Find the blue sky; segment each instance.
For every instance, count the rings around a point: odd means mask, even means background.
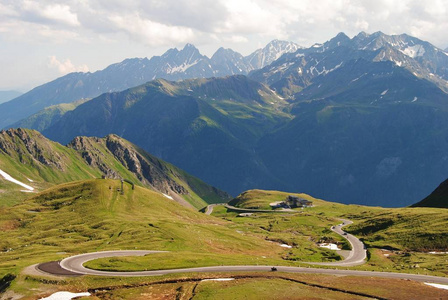
[[[341,31],[352,37],[362,30],[370,33],[381,31],[387,34],[406,33],[428,41],[441,48],[448,48],[448,1],[442,0],[419,1],[411,0],[262,0],[70,0],[63,1],[41,0],[0,0],[0,90],[16,89],[24,91],[73,71],[92,72],[129,57],[149,57],[162,54],[171,47],[182,48],[186,42],[196,45],[203,54],[210,56],[221,46],[232,49],[246,55],[263,46],[273,39],[289,40],[304,46],[326,41]]]

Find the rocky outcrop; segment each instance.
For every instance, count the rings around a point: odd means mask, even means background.
[[[66,170],[66,158],[60,154],[53,151],[49,141],[38,132],[36,131],[19,128],[17,129],[11,129],[0,131],[0,150],[12,157],[16,157],[17,155],[19,161],[24,164],[31,164],[40,163],[46,166],[54,167],[62,171]]]
[[[102,143],[102,139],[94,137],[84,137],[80,136],[73,139],[67,146],[78,151],[87,164],[93,167],[97,168],[108,178],[115,179],[119,179],[121,178],[118,172],[108,166],[105,162],[105,155],[96,145]]]
[[[144,156],[137,151],[130,143],[126,142],[117,136],[115,135],[110,135],[105,138],[105,143],[107,148],[114,156],[118,160],[126,167],[137,176],[140,181],[148,183],[156,189],[164,193],[169,193],[171,190],[178,194],[188,194],[188,190],[166,175],[171,172],[155,158],[148,156]]]
[[[182,204],[199,209],[206,203],[223,202],[228,199],[229,195],[207,184],[172,165],[165,162],[147,153],[133,144],[115,135],[110,135],[104,138],[88,137],[82,136],[74,138],[67,146],[49,140],[37,131],[19,128],[0,132],[0,164],[2,169],[12,174],[22,180],[28,180],[44,187],[77,180],[105,177],[111,179],[121,179],[134,185],[144,186],[156,191],[169,195],[172,199]]]
[[[160,192],[168,194],[172,191],[181,195],[188,194],[188,190],[167,175],[171,171],[157,159],[145,153],[140,153],[135,146],[117,136],[112,134],[105,138],[87,137],[77,137],[70,142],[67,146],[78,151],[86,163],[91,166],[99,169],[106,177],[117,179],[121,178],[119,172],[111,167],[106,161],[106,153],[108,152],[121,163],[124,167],[130,171],[144,184],[148,184]]]

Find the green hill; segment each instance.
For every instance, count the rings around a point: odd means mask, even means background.
[[[436,255],[425,252],[429,250],[446,251],[446,210],[422,208],[388,209],[341,204],[323,201],[304,194],[299,195],[312,201],[314,205],[292,214],[269,214],[257,213],[243,218],[236,213],[226,211],[224,206],[216,207],[212,217],[186,208],[173,201],[169,201],[159,193],[137,185],[133,191],[130,184],[124,184],[124,195],[120,191],[120,181],[108,179],[93,179],[61,184],[48,189],[12,207],[0,207],[0,278],[8,274],[18,275],[3,277],[13,281],[10,290],[23,295],[33,295],[50,291],[61,290],[93,291],[97,296],[106,291],[110,291],[110,295],[123,295],[122,299],[133,299],[132,290],[151,286],[154,281],[162,282],[167,287],[179,288],[179,283],[198,280],[212,276],[231,277],[278,276],[274,273],[187,274],[139,278],[114,278],[83,276],[78,278],[50,279],[45,277],[20,273],[26,267],[32,264],[61,259],[74,254],[104,250],[127,249],[166,250],[167,252],[138,257],[105,258],[88,262],[87,267],[109,270],[137,270],[224,265],[280,265],[309,266],[304,261],[324,261],[341,259],[336,252],[317,247],[318,242],[335,242],[347,248],[341,237],[330,231],[330,227],[341,222],[338,218],[349,218],[356,223],[345,229],[363,238],[368,246],[369,260],[366,264],[355,268],[366,270],[381,270],[447,276],[446,255],[440,254]],[[235,205],[246,207],[256,205],[264,206],[273,200],[285,198],[289,193],[274,191],[252,190],[241,195]],[[302,275],[302,282],[317,280],[317,275]],[[374,285],[371,278],[364,285],[353,285],[350,290],[364,290],[359,286]],[[187,290],[181,289],[178,294],[188,294]],[[291,275],[279,273],[283,278]],[[283,242],[290,247],[280,247]],[[352,277],[354,281],[366,280]],[[373,295],[381,295],[377,289]],[[401,281],[395,284],[409,284]]]
[[[184,204],[199,209],[208,203],[221,202],[229,198],[227,194],[208,185],[178,168],[151,155],[129,142],[114,135],[109,135],[104,138],[98,138],[76,137],[66,146],[50,141],[38,132],[19,128],[0,132],[0,169],[22,182],[27,183],[40,191],[55,184],[84,179],[105,177],[118,179],[122,178],[141,186],[146,186]],[[11,205],[28,197],[29,193],[23,193],[21,187],[6,181],[1,176],[0,187],[2,194],[0,205]]]
[[[173,201],[168,201],[162,194],[137,186],[134,191],[128,183],[124,184],[124,195],[119,192],[120,184],[119,180],[103,179],[92,179],[61,184],[46,190],[30,198],[15,206],[0,208],[0,277],[8,272],[16,273],[24,267],[34,263],[63,258],[73,254],[96,251],[118,249],[145,249],[164,250],[177,252],[194,253],[212,254],[236,261],[250,261],[259,256],[276,257],[281,251],[280,247],[273,249],[270,243],[259,237],[244,236],[228,227],[228,222],[186,208]],[[182,260],[184,256],[180,255],[177,259]]]
[[[10,126],[12,128],[25,128],[34,129],[40,131],[44,130],[49,126],[54,123],[58,120],[66,113],[73,110],[78,106],[92,99],[82,99],[69,103],[63,103],[50,106],[34,114],[15,123]]]
[[[444,208],[448,208],[448,180],[446,180],[440,184],[431,194],[422,200],[417,203],[413,204],[412,207],[431,207]]]
[[[272,239],[279,239],[298,246],[293,248],[291,252],[299,257],[303,255],[300,251],[300,246],[306,245],[305,249],[313,249],[309,241],[324,237],[338,241],[324,230],[327,224],[336,224],[338,218],[349,219],[355,223],[343,229],[362,239],[366,245],[368,250],[369,262],[358,268],[373,270],[392,270],[400,272],[406,272],[421,273],[430,271],[443,276],[447,276],[448,264],[446,259],[448,255],[448,231],[446,227],[448,216],[448,209],[418,207],[414,208],[386,208],[355,205],[348,205],[320,200],[305,194],[295,194],[313,202],[313,207],[306,208],[286,218],[277,214],[271,214],[263,218],[258,217],[246,218],[231,218],[232,214],[221,212],[219,215],[227,218],[255,231],[264,228],[263,232]],[[284,200],[290,193],[275,191],[252,190],[241,194],[230,202],[235,206],[243,208],[269,208],[269,203]]]

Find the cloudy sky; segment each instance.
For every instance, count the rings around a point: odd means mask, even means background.
[[[266,0],[61,0],[0,0],[0,90],[14,89],[24,91],[73,71],[92,72],[129,57],[149,57],[162,54],[168,49],[174,47],[182,48],[185,43],[192,43],[204,54],[210,56],[221,46],[232,49],[246,55],[263,46],[273,39],[289,40],[304,46],[326,41],[340,32],[344,32],[351,37],[362,31],[369,33],[381,31],[387,34],[407,33],[428,41],[441,48],[448,48],[448,1],[443,0]]]

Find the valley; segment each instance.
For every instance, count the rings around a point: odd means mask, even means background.
[[[0,300],[40,300],[59,292],[75,293],[86,299],[448,299],[448,180],[448,53],[423,40],[406,34],[360,33],[350,38],[342,32],[324,42],[303,47],[291,42],[275,40],[246,56],[221,46],[209,59],[190,43],[150,58],[129,58],[95,72],[71,72],[0,105],[0,175]]]
[[[264,50],[264,57],[272,57],[268,64],[244,71],[210,75],[195,73],[206,61],[191,44],[182,50],[170,51],[159,63],[172,66],[186,65],[176,73],[179,77],[166,76],[146,77],[138,72],[150,72],[143,60],[133,60],[117,64],[91,75],[74,73],[37,88],[1,106],[0,112],[10,115],[20,110],[16,106],[37,108],[41,92],[54,101],[34,112],[23,111],[24,115],[4,127],[23,126],[38,130],[52,140],[66,145],[77,136],[102,137],[113,134],[128,140],[146,151],[235,196],[249,189],[302,191],[324,199],[351,204],[375,205],[391,207],[407,206],[420,201],[447,177],[447,118],[448,54],[427,42],[405,34],[389,35],[379,32],[368,34],[362,32],[352,38],[341,33],[322,44],[311,47],[289,47],[278,41]],[[93,78],[105,73],[102,84],[115,86],[97,94],[80,94],[94,88],[79,77]],[[131,78],[139,78],[124,86],[117,85]],[[64,97],[54,91],[64,91],[75,99]],[[241,60],[229,60],[225,66],[231,66]],[[204,61],[193,65],[188,59]],[[74,87],[80,79],[84,84]]]

